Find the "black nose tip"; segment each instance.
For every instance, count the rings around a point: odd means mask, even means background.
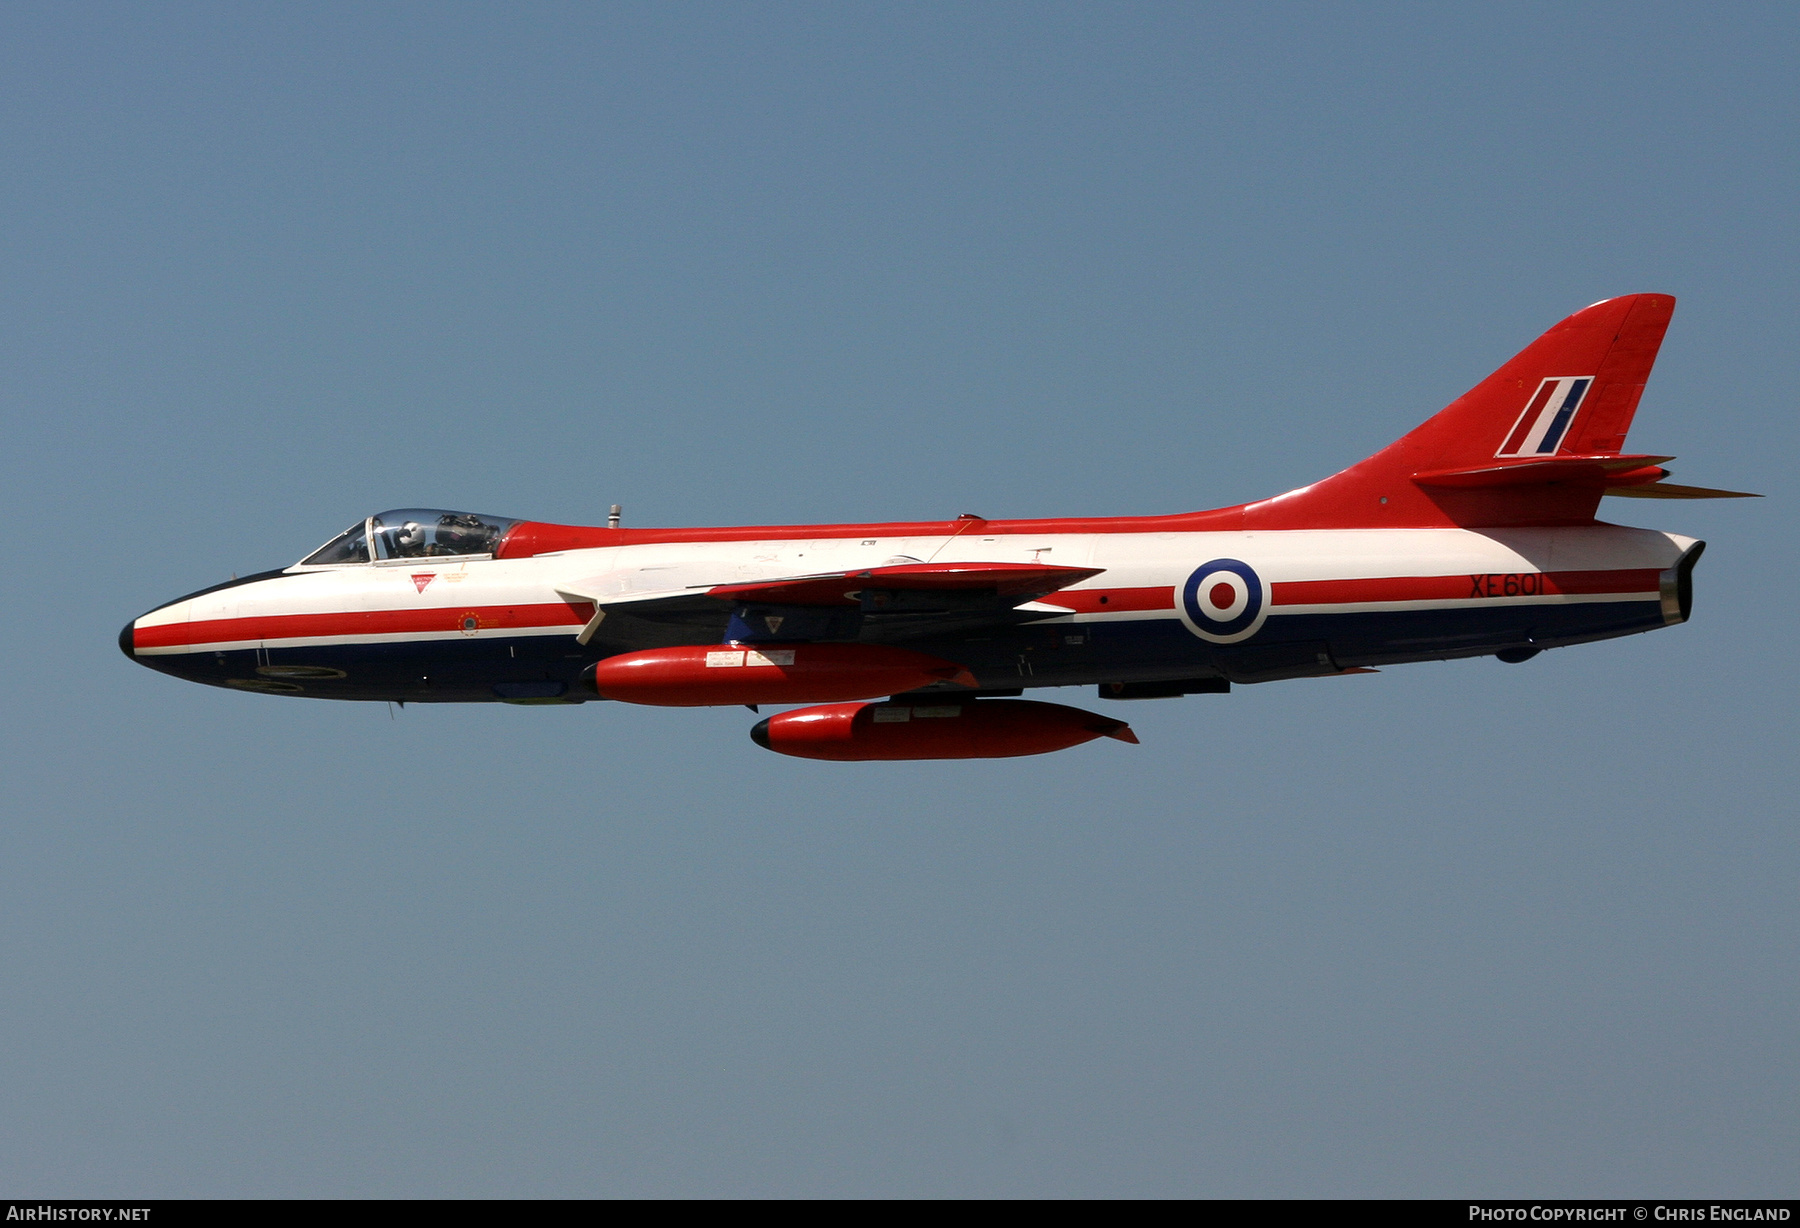
[[[121,650],[127,657],[135,660],[134,639],[135,620],[125,625],[117,639]]]
[[[754,725],[750,732],[750,736],[756,744],[765,749],[770,749],[770,742],[768,731],[770,720],[766,718]]]

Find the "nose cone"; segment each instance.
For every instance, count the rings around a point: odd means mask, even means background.
[[[149,611],[123,626],[118,636],[119,649],[128,659],[154,672],[192,681],[209,681],[209,672],[214,672],[214,657],[210,654],[203,656],[180,650],[178,645],[171,651],[170,633],[185,630],[187,610],[178,602]],[[170,612],[173,608],[177,616],[172,621]]]

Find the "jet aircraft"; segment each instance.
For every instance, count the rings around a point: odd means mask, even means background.
[[[759,746],[788,755],[832,761],[1001,757],[1055,751],[1101,737],[1137,741],[1122,719],[1016,696],[1044,687],[1093,686],[1104,701],[1226,692],[1234,685],[1361,672],[1399,663],[1481,656],[1519,664],[1545,650],[1643,632],[1687,621],[1701,542],[1678,534],[1612,525],[1595,518],[1602,496],[1677,499],[1747,496],[1667,483],[1669,457],[1624,452],[1625,438],[1674,308],[1672,296],[1640,293],[1599,302],[1564,319],[1463,396],[1389,447],[1329,478],[1268,499],[1223,509],[1152,517],[890,523],[659,529],[574,526],[442,510],[405,509],[364,517],[300,562],[187,594],[127,624],[118,640],[125,655],[156,670],[208,685],[278,695],[344,700],[574,704],[600,699],[661,706],[804,705],[763,719],[750,732]]]

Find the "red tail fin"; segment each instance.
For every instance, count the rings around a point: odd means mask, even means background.
[[[1321,482],[1244,508],[1246,528],[1488,526],[1584,523],[1592,520],[1605,483],[1594,475],[1628,466],[1604,463],[1618,457],[1675,305],[1671,295],[1637,294],[1599,302],[1563,320],[1462,397],[1383,451]],[[1444,476],[1527,469],[1538,478],[1444,480]],[[1594,465],[1542,463],[1557,457],[1593,457]]]

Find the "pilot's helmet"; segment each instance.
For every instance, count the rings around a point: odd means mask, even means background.
[[[423,547],[425,538],[424,531],[418,523],[413,521],[408,521],[403,524],[399,533],[396,538],[397,545],[404,549],[411,549]]]

